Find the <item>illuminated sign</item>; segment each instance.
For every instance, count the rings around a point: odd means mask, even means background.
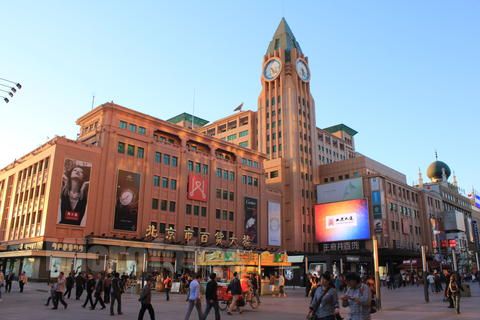
[[[364,197],[363,188],[363,181],[361,177],[359,178],[350,179],[337,182],[320,185],[317,185],[317,203],[325,203],[348,200],[355,199],[360,199]]]
[[[352,200],[315,205],[315,224],[316,242],[322,242],[345,241],[356,240],[361,240],[370,238],[370,230],[368,208],[367,201],[363,199]]]
[[[188,187],[187,198],[191,200],[203,201],[204,202],[208,201],[208,181],[204,176],[191,173],[190,172],[188,179]]]

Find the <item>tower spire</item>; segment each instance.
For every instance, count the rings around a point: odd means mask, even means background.
[[[423,178],[422,175],[421,170],[419,167],[419,188],[422,188],[423,190],[424,184]]]
[[[283,49],[287,54],[294,48],[298,50],[300,54],[302,51],[298,42],[297,42],[293,33],[284,17],[283,16],[278,26],[268,47],[266,54],[272,54],[278,49]]]

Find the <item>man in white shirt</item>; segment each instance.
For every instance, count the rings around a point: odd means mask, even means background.
[[[430,273],[427,277],[427,280],[432,291],[433,294],[435,291],[435,277],[434,275]]]

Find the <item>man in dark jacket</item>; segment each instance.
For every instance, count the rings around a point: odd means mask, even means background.
[[[79,273],[75,278],[76,292],[76,300],[79,300],[83,293],[85,287],[86,281],[85,275],[83,273]]]
[[[73,274],[73,270],[66,279],[66,290],[64,294],[68,299],[70,299],[71,293],[72,290],[74,285],[75,281]]]
[[[97,279],[95,289],[95,301],[91,309],[94,310],[98,302],[99,302],[101,306],[101,310],[105,309],[106,306],[105,305],[102,296],[104,289],[104,279],[103,274],[99,274],[101,273],[97,274]]]
[[[241,299],[242,299],[242,292],[240,280],[239,280],[237,271],[236,273],[235,271],[233,275],[234,277],[231,281],[227,289],[227,292],[230,291],[232,295],[232,301],[227,312],[230,316],[232,314],[231,312],[235,309],[240,313],[242,313],[242,311],[238,305],[237,306],[237,302]]]
[[[111,293],[110,310],[110,314],[114,316],[114,308],[115,300],[117,303],[117,311],[118,315],[122,315],[121,308],[121,295],[123,292],[123,284],[120,278],[119,277],[119,273],[114,272],[113,278],[111,282]]]
[[[88,274],[88,280],[86,284],[87,297],[84,304],[82,306],[84,309],[89,301],[90,303],[91,308],[93,308],[93,302],[92,295],[95,289],[95,283],[96,285],[95,279],[94,279],[92,274]]]
[[[215,320],[220,320],[220,315],[218,301],[217,292],[217,288],[218,286],[216,280],[216,274],[211,272],[210,277],[210,281],[207,283],[205,297],[206,295],[206,309],[202,319],[206,319],[212,307],[214,308],[215,312]]]
[[[9,271],[11,272],[6,276],[5,283],[6,281],[5,292],[10,294],[12,286],[12,282],[13,282],[15,278],[15,273],[13,271]]]
[[[143,320],[143,317],[146,310],[148,310],[150,317],[151,320],[155,320],[155,315],[154,310],[151,303],[151,290],[152,278],[148,276],[147,281],[147,282],[143,289],[140,297],[139,300],[141,303],[141,308],[138,316],[138,320]]]

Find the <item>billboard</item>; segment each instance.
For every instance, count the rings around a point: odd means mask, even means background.
[[[208,182],[207,178],[201,175],[197,174],[190,173],[188,177],[188,187],[187,198],[191,200],[203,201],[204,202],[208,201]]]
[[[77,160],[65,159],[63,174],[57,223],[62,224],[66,224],[80,226],[85,226],[87,217],[87,206],[89,186],[92,163]]]
[[[137,229],[138,206],[139,202],[140,174],[127,171],[119,170],[118,173],[116,200],[114,224],[114,229],[130,231],[136,231]]]
[[[363,181],[361,177],[347,180],[331,183],[321,185],[317,185],[317,204],[342,201],[356,199],[360,199],[364,197],[363,190]]]
[[[370,238],[370,232],[369,217],[367,201],[364,199],[357,199],[345,201],[315,205],[315,234],[317,242],[345,241],[351,240],[361,240]]]
[[[281,246],[281,208],[280,203],[268,201],[268,245],[277,246]]]
[[[253,198],[246,197],[244,198],[245,218],[245,235],[249,236],[250,239],[253,244],[257,244],[257,237],[258,215],[258,200]]]
[[[458,211],[449,211],[445,213],[444,224],[445,231],[461,231],[466,232],[464,217],[462,213]]]

